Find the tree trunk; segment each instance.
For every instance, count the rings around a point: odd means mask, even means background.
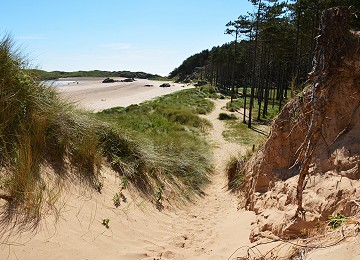
[[[262,46],[260,54],[260,58],[259,75],[258,94],[257,93],[258,101],[258,111],[257,120],[260,121],[261,119],[261,107],[264,95],[264,90],[266,82],[265,78],[266,78],[268,72],[267,70],[267,66],[264,66],[265,64],[266,55],[264,50],[264,46]]]
[[[243,123],[246,123],[246,110],[247,94],[247,86],[248,82],[247,81],[244,85],[243,92],[244,102],[243,117]]]
[[[253,62],[252,73],[251,92],[249,108],[249,111],[248,128],[251,128],[252,112],[252,110],[254,102],[254,92],[255,88],[256,74],[255,76],[256,70],[257,46],[258,38],[259,22],[261,11],[261,0],[260,0],[258,5],[258,9],[256,21],[255,37],[254,42],[254,51]]]
[[[267,65],[268,69],[265,85],[264,103],[263,113],[263,117],[264,119],[267,115],[268,104],[269,96],[270,82],[272,69],[271,71],[270,60],[268,57]]]
[[[292,75],[292,79],[294,83],[294,87],[295,86],[297,85],[298,71],[298,53],[299,47],[298,49],[299,41],[300,28],[301,12],[301,5],[302,1],[300,0],[299,0],[297,13],[296,24],[296,35],[294,52],[293,65]]]
[[[232,77],[231,94],[231,104],[233,101],[234,96],[235,82],[235,77],[236,63],[237,51],[237,47],[238,31],[236,27],[235,35],[234,50],[234,57],[233,64]]]

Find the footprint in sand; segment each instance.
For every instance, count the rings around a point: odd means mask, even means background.
[[[175,253],[171,251],[167,251],[163,253],[162,256],[163,257],[169,259],[171,259],[175,257]]]

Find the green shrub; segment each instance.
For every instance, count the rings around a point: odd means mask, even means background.
[[[219,120],[236,120],[237,118],[234,114],[220,113],[218,117]]]
[[[169,122],[178,123],[184,125],[186,125],[192,127],[203,129],[210,126],[209,122],[207,120],[200,118],[200,117],[189,110],[176,110],[170,109],[166,111],[164,111],[165,116],[171,121]]]
[[[332,228],[335,229],[339,227],[345,222],[349,219],[349,218],[340,213],[336,213],[338,214],[329,215],[329,221],[328,225]]]
[[[208,85],[201,85],[203,86],[199,87],[199,90],[204,93],[209,94],[215,94],[219,92],[218,88],[214,86]]]

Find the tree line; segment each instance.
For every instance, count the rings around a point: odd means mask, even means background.
[[[146,79],[159,78],[163,78],[159,75],[142,72],[120,71],[103,71],[99,70],[85,71],[76,71],[72,72],[58,71],[53,71],[49,72],[42,70],[34,69],[32,69],[28,71],[36,75],[42,80],[51,80],[61,78],[84,77],[103,77],[101,78],[110,77],[116,77],[135,78]]]
[[[188,58],[177,68],[172,71],[169,76],[177,78],[182,81],[195,78],[206,81],[231,95],[231,101],[236,97],[244,98],[244,115],[243,120],[250,128],[253,115],[252,110],[254,106],[258,106],[256,120],[266,117],[269,105],[277,104],[280,110],[289,94],[303,89],[312,66],[316,40],[322,11],[335,6],[352,6],[353,14],[352,24],[354,29],[360,29],[360,0],[354,0],[250,0],[254,8],[252,13],[241,15],[236,19],[227,23],[225,33],[233,36],[234,40],[221,46],[214,47],[210,50],[205,50]]]

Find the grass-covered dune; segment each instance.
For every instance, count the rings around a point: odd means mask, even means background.
[[[55,179],[62,179],[69,174],[94,189],[101,189],[101,168],[105,165],[109,166],[140,190],[150,196],[154,196],[156,185],[163,185],[164,181],[173,182],[177,193],[189,195],[200,191],[203,184],[207,183],[207,175],[212,171],[210,149],[202,135],[210,125],[198,116],[212,110],[212,103],[205,99],[206,94],[196,89],[175,93],[141,105],[106,110],[101,113],[95,114],[79,110],[70,103],[59,98],[54,89],[40,84],[38,78],[27,69],[25,61],[19,52],[14,49],[13,42],[8,36],[0,41],[0,202],[1,211],[7,210],[13,212],[13,208],[28,215],[39,216],[44,206],[55,203],[54,188],[56,184],[47,182],[49,178],[43,169],[53,165],[57,175]]]

